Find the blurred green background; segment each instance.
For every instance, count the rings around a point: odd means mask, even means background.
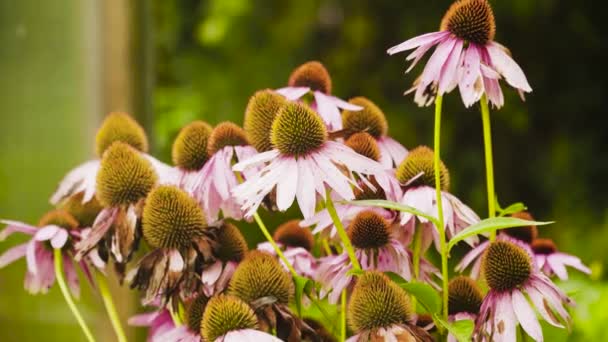
[[[178,0],[131,1],[123,0],[94,1],[60,0],[49,2],[0,0],[0,139],[0,217],[35,223],[49,207],[47,199],[66,170],[93,156],[94,131],[104,114],[114,110],[130,111],[147,127],[156,156],[168,162],[171,142],[181,126],[197,118],[215,124],[229,119],[240,124],[248,98],[258,89],[284,87],[291,69],[308,60],[320,60],[327,66],[333,78],[335,94],[343,99],[362,94],[376,102],[388,116],[391,135],[408,147],[432,143],[432,108],[416,108],[411,97],[402,96],[420,68],[405,76],[405,55],[389,57],[385,49],[415,35],[436,30],[451,1],[337,0],[316,1]],[[608,215],[607,204],[608,144],[607,117],[602,104],[608,88],[603,65],[608,58],[608,29],[595,1],[513,0],[492,2],[497,20],[497,40],[510,48],[535,90],[523,104],[514,91],[505,88],[506,107],[492,112],[497,191],[502,205],[522,200],[539,220],[554,220],[558,223],[543,229],[541,235],[555,237],[561,250],[580,256],[595,271],[590,279],[571,272],[573,279],[564,285],[578,302],[571,341],[606,340],[608,336],[601,323],[608,321],[608,289],[604,270],[608,264]],[[29,296],[22,289],[25,262],[21,261],[0,271],[0,341],[84,340],[55,287],[49,295]],[[443,158],[451,172],[454,192],[483,216],[486,211],[481,122],[478,108],[464,109],[457,93],[447,96],[444,115]],[[102,340],[114,340],[99,298],[84,284],[82,309]],[[117,289],[124,318],[136,310],[134,293]],[[21,240],[13,238],[0,244],[0,252]],[[547,340],[567,340],[566,335],[549,333]],[[262,239],[252,228],[251,244]]]

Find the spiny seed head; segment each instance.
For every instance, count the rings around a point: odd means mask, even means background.
[[[213,129],[208,123],[201,121],[194,121],[181,129],[173,144],[172,151],[172,158],[174,165],[188,171],[199,171],[208,159],[209,157],[207,150],[209,138]]]
[[[299,66],[292,72],[289,78],[288,85],[291,87],[308,87],[315,91],[320,91],[326,94],[331,94],[332,82],[329,73],[323,64],[317,61],[310,61]]]
[[[390,239],[390,225],[384,218],[377,213],[371,210],[367,210],[359,213],[352,221],[348,228],[348,234],[353,246],[359,249],[370,249],[379,248],[386,245]]]
[[[538,236],[537,226],[531,225],[532,226],[527,226],[510,228],[501,230],[501,231],[514,238],[529,244]],[[523,211],[516,213],[512,214],[511,217],[530,221],[534,221],[534,219],[530,213]]]
[[[434,162],[434,151],[426,146],[418,146],[410,151],[408,155],[397,168],[396,175],[398,180],[402,185],[407,183],[422,172],[423,174],[412,183],[412,185],[424,185],[432,187],[435,187]],[[444,164],[441,161],[439,166],[440,172],[440,183],[442,191],[449,191],[450,179],[448,170]]]
[[[217,253],[217,258],[224,262],[232,261],[239,262],[244,258],[248,250],[248,246],[246,241],[238,227],[230,223],[225,222],[218,231],[217,239],[219,246]]]
[[[121,142],[115,142],[107,149],[102,158],[100,168],[97,175],[96,182],[96,196],[100,203],[105,207],[110,207],[135,203],[144,198],[157,182],[157,176],[149,161],[144,158],[140,153],[130,146]]]
[[[324,124],[320,117],[309,107],[303,104],[295,102],[289,102],[282,108],[272,124],[271,135],[271,143],[283,154],[293,156],[303,155],[317,149],[322,146],[327,139],[327,132]]]
[[[209,139],[208,150],[209,155],[213,155],[218,151],[227,146],[241,146],[249,144],[244,130],[237,125],[231,122],[222,122],[216,126],[213,130]]]
[[[469,277],[463,276],[457,276],[450,281],[449,286],[449,313],[452,314],[463,312],[478,314],[483,298],[481,291],[475,281]]]
[[[489,41],[494,39],[496,29],[493,11],[487,0],[457,0],[451,6],[444,16],[440,26],[440,30],[445,31],[449,31],[456,36],[468,42],[484,45]]]
[[[60,209],[56,209],[48,212],[40,219],[39,223],[39,227],[43,227],[49,225],[55,225],[68,230],[72,230],[79,227],[79,223],[71,214],[64,210]]]
[[[159,186],[150,193],[145,202],[142,217],[142,231],[145,239],[153,248],[166,248],[185,249],[189,247],[194,239],[203,235],[204,231],[207,227],[205,217],[202,210],[195,199],[190,196],[184,191],[174,186]]]
[[[202,318],[200,333],[205,341],[214,341],[231,331],[247,329],[256,329],[258,326],[258,320],[252,308],[246,303],[237,297],[223,294],[220,294],[211,298],[208,302]]]
[[[114,142],[119,141],[129,145],[137,150],[144,152],[148,152],[148,141],[144,130],[132,117],[125,113],[110,113],[105,119],[98,131],[96,137],[96,154],[101,157],[108,147],[110,147]]]
[[[348,308],[348,320],[351,327],[355,332],[360,332],[366,330],[370,330],[408,322],[411,317],[410,301],[405,291],[389,280],[387,276],[380,272],[376,271],[369,271],[359,277],[352,293]]]
[[[66,211],[72,215],[78,222],[80,227],[92,227],[93,224],[96,218],[99,213],[103,208],[94,196],[90,201],[83,203],[82,202],[84,194],[85,193],[81,192],[69,198],[60,205],[60,208]]]
[[[290,277],[274,257],[261,251],[254,250],[249,252],[245,258],[238,266],[231,280],[229,288],[230,293],[244,300],[245,302],[250,303],[260,298],[267,297],[272,297],[276,298],[278,303],[287,304],[293,293],[293,284]]]
[[[490,244],[483,257],[483,268],[486,281],[489,287],[495,290],[502,291],[513,289],[523,284],[529,277],[532,271],[531,259],[527,252],[522,248],[510,242],[504,241],[496,241]]]
[[[272,145],[270,135],[272,124],[275,118],[281,109],[287,102],[285,97],[271,90],[263,90],[255,93],[250,99],[246,108],[243,126],[247,137],[255,149],[259,152],[264,152],[272,149]]]
[[[358,132],[366,132],[373,136],[376,139],[387,135],[388,129],[388,124],[385,115],[381,109],[371,101],[364,97],[356,97],[349,100],[349,103],[363,107],[363,109],[359,111],[352,111],[346,110],[342,112],[343,126],[347,136],[351,135]]]
[[[532,241],[531,247],[535,254],[552,254],[556,252],[557,252],[557,248],[556,244],[550,239],[538,238]]]
[[[376,141],[371,135],[366,132],[361,132],[351,135],[345,142],[345,144],[359,154],[364,156],[375,161],[380,161],[380,150]]]
[[[314,238],[312,234],[309,229],[304,228],[299,226],[300,220],[290,220],[280,225],[276,230],[274,234],[274,240],[282,244],[287,247],[301,247],[309,251],[311,251],[314,244]]]
[[[204,294],[197,295],[197,297],[186,303],[186,323],[191,332],[201,332],[201,324],[204,312],[206,307],[209,300]]]

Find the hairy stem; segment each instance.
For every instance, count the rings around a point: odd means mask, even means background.
[[[483,128],[486,173],[487,187],[488,215],[489,219],[495,217],[496,212],[495,205],[495,192],[494,181],[493,158],[492,146],[491,127],[490,116],[487,98],[485,93],[480,100]],[[491,232],[490,239],[492,242],[496,237],[496,232],[495,230]]]

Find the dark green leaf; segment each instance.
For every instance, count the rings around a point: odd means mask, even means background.
[[[293,277],[295,288],[295,303],[297,311],[299,316],[301,316],[302,304],[303,294],[310,294],[311,290],[314,285],[311,279],[299,276]]]
[[[439,323],[444,327],[460,342],[467,342],[471,341],[471,337],[473,333],[474,327],[474,322],[468,319],[455,321],[456,322],[449,323],[440,318],[439,315],[434,315],[435,322]]]
[[[384,273],[399,286],[414,297],[424,308],[428,312],[432,314],[440,312],[441,308],[441,298],[434,288],[427,284],[419,282],[408,282],[396,273],[390,272]]]

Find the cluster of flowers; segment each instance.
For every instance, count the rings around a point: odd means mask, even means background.
[[[310,306],[324,299],[331,305],[340,303],[353,334],[348,341],[434,341],[442,332],[429,315],[414,311],[411,295],[385,274],[395,274],[407,282],[425,283],[440,292],[448,277],[424,257],[432,245],[440,255],[446,253],[444,242],[480,220],[477,214],[450,192],[450,176],[442,162],[437,171],[433,149],[422,145],[408,150],[388,136],[388,124],[382,110],[368,98],[358,97],[345,101],[331,95],[331,77],[321,62],[308,62],[293,70],[286,88],[256,91],[246,107],[243,127],[227,121],[213,127],[199,120],[184,127],[174,141],[171,167],[147,154],[148,144],[144,130],[127,114],[110,113],[95,136],[98,159],[87,162],[69,172],[50,201],[57,208],[44,215],[37,226],[5,219],[2,239],[15,232],[30,234],[33,239],[0,255],[0,268],[24,256],[27,263],[25,286],[30,293],[46,292],[56,280],[65,277],[74,296],[79,295],[77,264],[95,288],[94,273],[105,274],[110,263],[120,278],[142,292],[142,304],[154,310],[132,318],[129,324],[149,327],[149,341],[333,341],[337,339],[322,323],[302,316],[296,307]],[[493,241],[474,235],[465,240],[472,248],[455,269],[460,273],[473,263],[471,277],[460,275],[450,280],[447,290],[449,321],[474,320],[473,340],[515,341],[518,324],[537,342],[543,339],[537,313],[550,324],[561,328],[568,323],[570,299],[550,281],[550,276],[567,277],[566,265],[590,273],[578,258],[559,252],[550,240],[538,238],[535,226],[503,229]],[[458,86],[467,107],[486,96],[497,108],[504,104],[498,80],[502,78],[522,93],[531,91],[522,71],[493,38],[495,29],[491,9],[485,0],[457,0],[443,19],[440,31],[414,38],[389,50],[389,54],[417,48],[408,58],[418,62],[431,47],[438,46],[414,87],[417,102],[422,105]],[[287,221],[270,236],[257,213],[261,208],[278,215],[296,204],[304,219]],[[251,251],[236,223],[255,219],[269,240]],[[419,214],[356,204],[353,200],[386,200],[417,209]],[[297,285],[300,279],[310,279],[314,286],[303,296]],[[428,218],[437,216],[441,207],[443,228]],[[514,216],[532,221],[524,211]]]

